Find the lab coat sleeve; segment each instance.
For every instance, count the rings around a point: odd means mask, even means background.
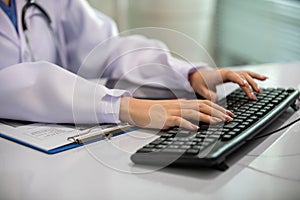
[[[127,92],[122,90],[110,90],[103,86],[89,81],[78,76],[77,75],[51,63],[42,61],[33,63],[23,63],[10,66],[0,70],[0,118],[34,121],[52,123],[92,123],[119,122],[119,116],[120,96],[131,95]]]
[[[149,85],[166,87],[172,89],[183,89],[192,91],[188,78],[189,74],[197,69],[208,68],[206,63],[191,63],[172,57],[168,49],[163,43],[156,40],[150,39],[140,36],[130,36],[124,37],[118,36],[114,30],[114,23],[108,18],[102,15],[98,16],[95,12],[85,1],[75,0],[69,0],[62,12],[62,22],[67,40],[67,54],[69,58],[69,70],[74,72],[85,78],[94,78],[107,77],[115,79],[124,79],[139,85]]]
[[[108,56],[103,75],[115,79],[123,79],[139,85],[147,85],[172,89],[177,89],[193,91],[190,84],[188,77],[190,73],[199,69],[209,68],[205,63],[197,63],[197,64],[175,58],[171,55],[168,48],[160,41],[152,39],[148,39],[142,36],[129,36],[131,37],[116,38],[104,49],[109,49],[110,55]],[[99,45],[94,52],[96,58],[97,48],[101,49],[106,45]],[[93,53],[89,56],[93,58]]]

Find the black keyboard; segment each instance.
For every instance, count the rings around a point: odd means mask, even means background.
[[[217,103],[232,111],[235,115],[234,119],[230,122],[226,122],[214,125],[200,123],[198,131],[190,131],[182,128],[176,127],[166,130],[160,131],[159,136],[161,136],[140,149],[130,157],[135,164],[159,165],[163,167],[173,165],[216,167],[225,170],[227,167],[224,162],[226,157],[248,140],[252,138],[268,125],[290,106],[295,105],[295,101],[299,98],[299,91],[293,89],[271,88],[264,88],[262,94],[256,94],[258,100],[249,100],[241,89],[237,89],[225,98]]]

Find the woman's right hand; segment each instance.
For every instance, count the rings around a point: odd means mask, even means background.
[[[190,130],[197,130],[198,126],[195,125],[188,120],[200,121],[207,123],[211,123],[215,124],[224,121],[231,121],[234,114],[220,106],[208,100],[145,100],[137,99],[129,97],[122,97],[121,100],[119,117],[121,121],[124,121],[142,128],[148,128],[167,129],[173,126],[178,126],[183,127]]]

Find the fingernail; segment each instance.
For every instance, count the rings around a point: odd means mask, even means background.
[[[263,92],[259,86],[257,86],[257,89],[260,94]]]
[[[256,86],[256,90],[255,88],[256,92],[257,92],[261,94],[263,93],[262,89],[258,86]]]
[[[232,121],[234,119],[228,115],[225,115],[226,122],[227,121]]]
[[[191,124],[190,126],[192,130],[198,130],[199,128],[200,127],[194,124]]]
[[[257,98],[253,92],[251,92],[251,98],[254,98],[252,99],[257,100]]]
[[[235,115],[234,113],[229,110],[226,110],[226,114],[232,117],[236,116]]]
[[[214,117],[212,118],[215,123],[219,123],[219,122],[223,121],[223,120],[219,118]]]

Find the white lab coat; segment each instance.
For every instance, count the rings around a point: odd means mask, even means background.
[[[168,87],[170,88],[191,90],[188,80],[188,73],[195,67],[171,57],[163,44],[155,40],[149,40],[140,36],[118,37],[116,26],[112,20],[100,13],[96,13],[84,0],[61,0],[57,1],[41,0],[36,0],[47,12],[50,16],[60,45],[58,52],[55,44],[55,40],[50,32],[47,24],[43,17],[37,9],[31,8],[26,14],[26,21],[28,25],[30,42],[36,61],[32,62],[21,24],[21,10],[27,0],[16,0],[18,19],[18,33],[4,12],[0,8],[0,118],[4,118],[54,123],[90,123],[119,122],[118,116],[121,96],[130,94],[123,90],[114,89],[112,90],[89,80],[105,77],[117,79],[125,79],[138,84],[149,84]],[[114,40],[108,39],[115,35]]]

